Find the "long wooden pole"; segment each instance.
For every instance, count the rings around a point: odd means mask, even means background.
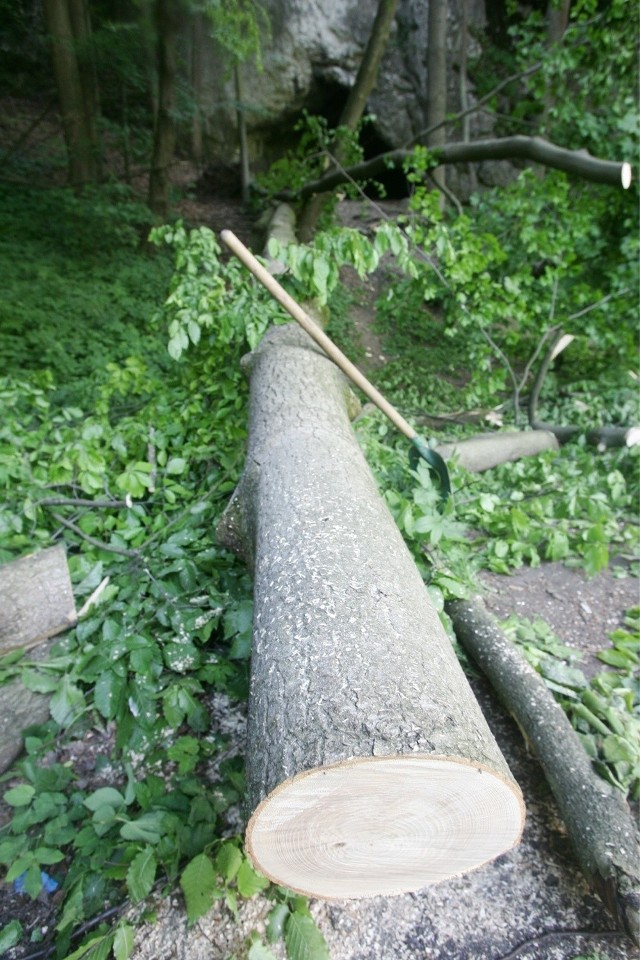
[[[404,436],[413,441],[417,436],[417,432],[406,420],[367,379],[361,372],[340,350],[304,310],[282,287],[277,281],[230,230],[223,230],[220,237],[234,254],[322,349],[327,355],[342,371],[389,419]]]

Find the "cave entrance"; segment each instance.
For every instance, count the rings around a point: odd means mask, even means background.
[[[269,139],[269,148],[266,152],[282,156],[286,149],[294,148],[299,139],[299,134],[293,134],[294,127],[303,118],[305,110],[308,114],[324,117],[330,129],[337,127],[349,93],[349,89],[332,77],[316,75],[300,111],[289,119],[286,124],[273,131]],[[383,186],[385,199],[403,199],[410,195],[409,185],[403,171],[395,169],[386,171],[376,177],[376,181]],[[394,148],[380,133],[373,122],[363,124],[360,141],[363,147],[364,159],[369,159]],[[381,193],[373,183],[365,187],[365,194],[378,201],[381,197]]]

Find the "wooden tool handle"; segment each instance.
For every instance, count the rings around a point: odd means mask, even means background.
[[[412,439],[416,436],[416,432],[404,418],[364,376],[352,362],[348,359],[304,310],[282,287],[278,282],[258,261],[253,255],[230,230],[223,230],[220,237],[238,259],[243,263],[271,294],[323,350],[327,355],[345,374],[389,419],[407,438]]]

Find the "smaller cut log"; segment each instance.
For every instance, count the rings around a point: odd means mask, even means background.
[[[42,641],[72,627],[76,621],[75,605],[64,546],[60,545],[28,555],[0,566],[0,656],[16,649],[33,647]]]
[[[282,261],[272,258],[269,252],[269,241],[274,238],[283,247],[297,243],[296,230],[296,215],[291,205],[281,202],[273,211],[268,223],[266,233],[266,240],[263,255],[267,262],[266,266],[270,274],[275,276],[286,272],[286,266]]]
[[[437,451],[446,461],[455,457],[460,465],[473,472],[481,472],[506,462],[517,460],[525,456],[536,455],[547,450],[559,450],[559,443],[553,433],[545,430],[532,430],[489,434],[477,436],[447,444],[438,445]]]
[[[453,601],[446,605],[458,639],[481,668],[535,751],[554,795],[580,865],[619,924],[636,943],[640,945],[640,863],[637,832],[628,807],[620,792],[605,782],[595,773],[591,762],[568,718],[542,680],[479,602]]]

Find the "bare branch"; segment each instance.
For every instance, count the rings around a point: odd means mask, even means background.
[[[513,74],[502,81],[474,104],[454,115],[448,117],[443,121],[421,131],[406,144],[407,148],[422,141],[430,134],[443,125],[452,125],[457,123],[469,115],[481,109],[486,103],[506,86],[512,82],[526,77],[534,73],[542,67],[541,61],[526,69]]]
[[[35,502],[34,506],[51,507],[59,506],[82,507],[106,509],[111,508],[129,508],[133,505],[131,500],[97,500],[78,498],[61,498],[46,498]]]
[[[121,548],[105,543],[86,534],[74,523],[58,514],[54,513],[53,516],[57,522],[71,530],[87,542],[98,549],[134,559],[141,559],[142,557],[139,551]]]

